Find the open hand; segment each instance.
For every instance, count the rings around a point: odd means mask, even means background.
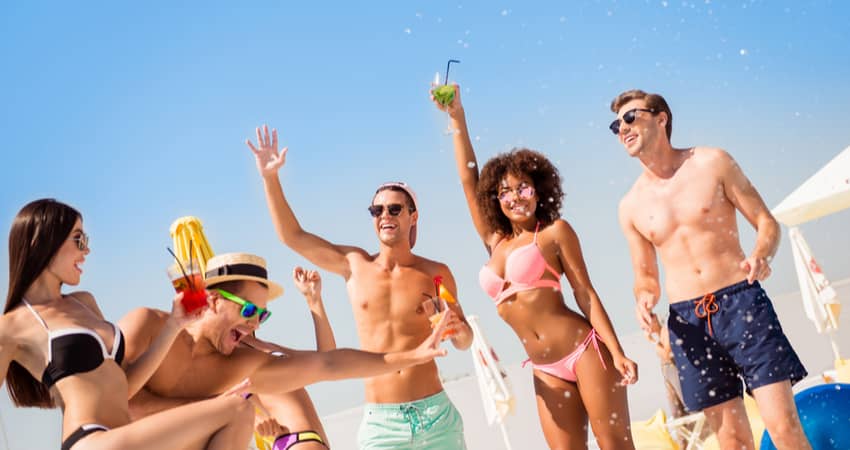
[[[429,336],[415,349],[412,352],[414,358],[421,363],[429,361],[436,357],[441,357],[446,355],[447,351],[439,347],[442,340],[443,334],[446,328],[450,314],[443,314],[440,321],[436,325]]]
[[[278,153],[278,137],[276,129],[272,129],[270,137],[267,125],[263,125],[262,129],[258,127],[256,130],[258,145],[254,146],[250,139],[246,140],[246,144],[255,155],[258,170],[263,178],[277,175],[278,171],[285,163],[285,157],[288,149],[284,148]]]

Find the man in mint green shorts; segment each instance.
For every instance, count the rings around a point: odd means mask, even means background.
[[[319,267],[344,277],[363,351],[387,351],[413,348],[431,333],[429,314],[422,303],[435,295],[434,277],[441,276],[445,287],[455,298],[456,288],[453,276],[445,264],[412,254],[419,212],[415,194],[409,186],[400,182],[384,183],[375,192],[367,208],[379,243],[378,251],[372,254],[359,247],[335,244],[302,229],[284,195],[278,174],[285,161],[285,151],[279,153],[276,130],[257,129],[258,145],[248,144],[255,156],[258,170],[263,180],[268,204],[279,238],[289,247]],[[461,417],[443,390],[436,364],[431,362],[365,380],[366,404],[358,437],[359,447],[364,450],[383,449],[413,449],[456,450],[465,449]],[[466,349],[472,344],[472,333],[458,304],[452,301],[449,305],[446,330],[455,348]]]

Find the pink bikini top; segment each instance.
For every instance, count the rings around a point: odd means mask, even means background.
[[[479,282],[484,291],[492,298],[497,305],[516,293],[522,291],[538,288],[549,287],[560,291],[560,274],[547,263],[536,243],[539,226],[538,222],[535,232],[533,242],[516,249],[507,256],[505,266],[505,278],[500,277],[489,265],[484,265],[479,273]],[[542,278],[546,270],[555,276],[556,280]],[[510,283],[506,290],[505,283]]]

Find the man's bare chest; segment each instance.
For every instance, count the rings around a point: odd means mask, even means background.
[[[722,184],[718,181],[688,176],[679,177],[677,173],[677,178],[665,183],[648,184],[642,187],[636,196],[632,205],[633,222],[640,233],[656,246],[660,246],[678,231],[685,228],[702,228],[714,225],[716,221],[726,215],[729,206]]]
[[[234,371],[234,366],[227,361],[224,355],[216,354],[192,357],[190,350],[179,348],[170,352],[147,384],[148,389],[159,395],[177,397],[206,397],[218,394],[234,384],[240,379]]]

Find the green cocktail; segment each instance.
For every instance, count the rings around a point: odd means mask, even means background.
[[[455,85],[442,85],[437,87],[433,91],[433,96],[440,104],[444,106],[448,106],[454,100],[455,96]]]

